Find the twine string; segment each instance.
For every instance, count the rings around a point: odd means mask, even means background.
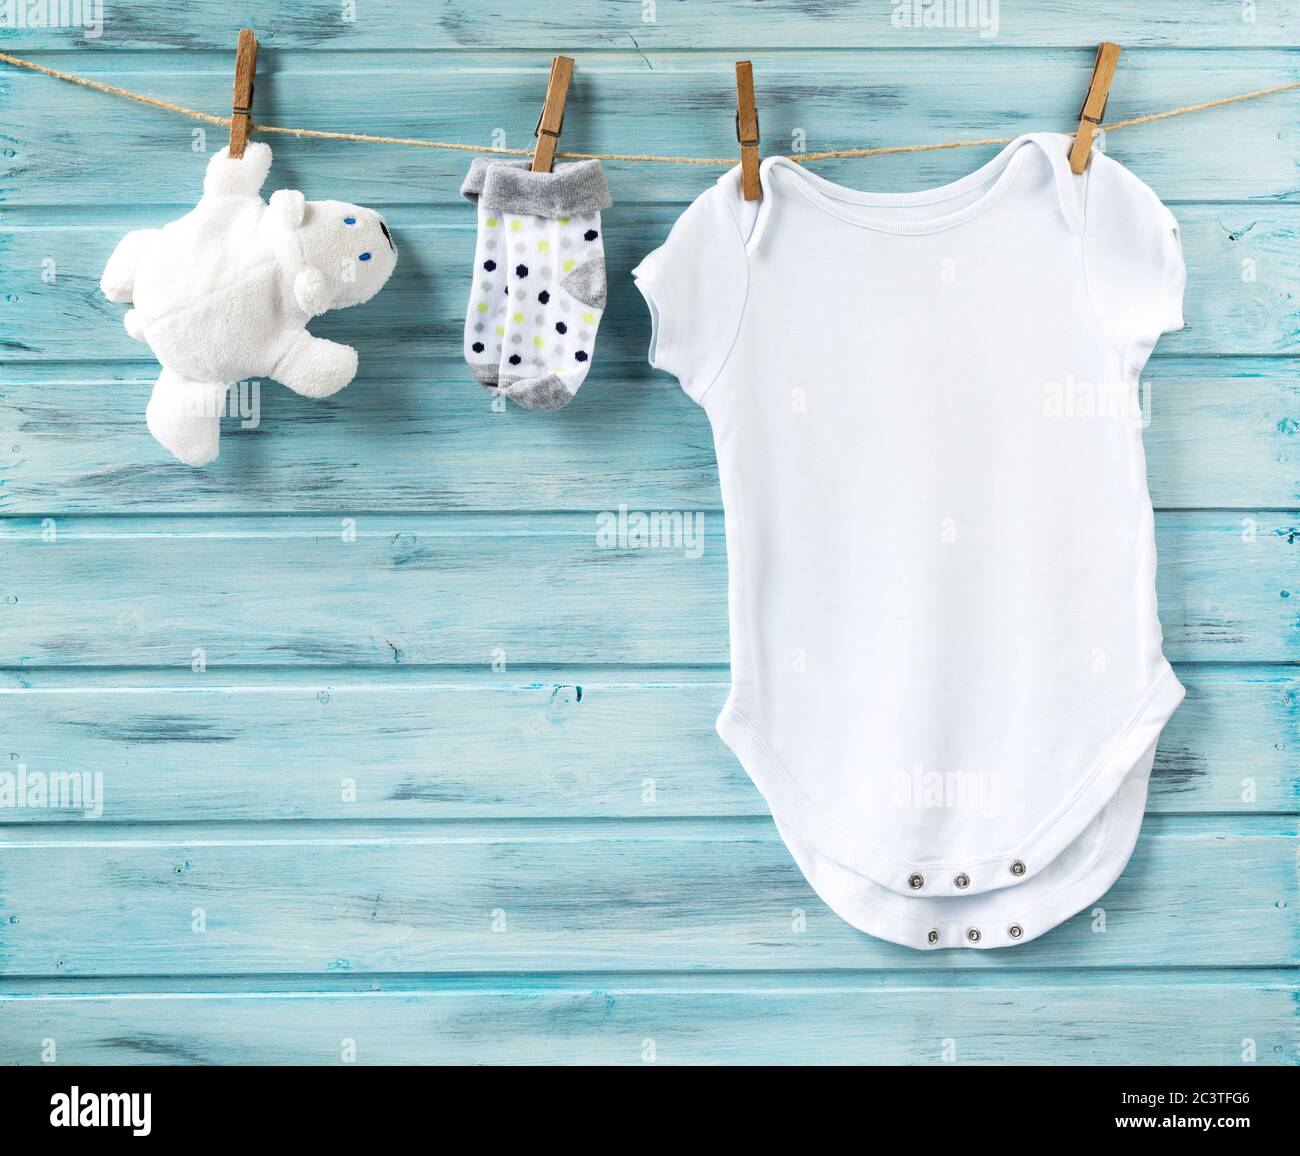
[[[382,144],[493,155],[532,156],[532,150],[485,146],[426,139],[328,131],[253,123],[251,130],[259,134],[274,134],[304,138]],[[217,116],[0,52],[0,61],[73,84],[228,129],[232,118]],[[796,163],[998,145],[1010,143],[1014,137],[997,137],[924,144],[829,150],[794,155],[788,158]],[[1099,129],[1109,132],[1298,89],[1300,81],[1295,81],[1101,125]],[[654,163],[729,167],[738,163],[738,157],[699,157],[666,155],[556,151],[556,157],[567,159],[593,159],[632,163]]]

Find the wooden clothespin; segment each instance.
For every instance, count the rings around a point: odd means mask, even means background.
[[[559,136],[562,131],[567,94],[575,62],[570,57],[558,56],[553,59],[544,105],[535,130],[536,143],[531,166],[532,171],[551,173]]]
[[[228,153],[231,158],[239,159],[243,157],[251,126],[251,109],[255,84],[256,63],[258,44],[253,29],[245,28],[240,31],[237,43],[236,65]]]
[[[1088,162],[1094,134],[1104,117],[1109,91],[1116,69],[1121,50],[1120,45],[1110,42],[1102,42],[1098,48],[1088,92],[1081,110],[1079,123],[1069,158],[1070,169],[1077,175],[1084,172]]]
[[[744,200],[755,201],[763,199],[759,173],[759,156],[760,130],[754,88],[752,62],[739,60],[735,65],[737,89],[736,134],[741,147],[742,182]]]

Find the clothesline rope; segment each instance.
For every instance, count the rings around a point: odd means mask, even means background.
[[[425,139],[336,132],[259,124],[250,127],[259,134],[276,134],[305,138],[383,144],[493,155],[532,156],[532,150],[485,146]],[[210,114],[0,52],[0,61],[87,88],[121,97],[219,127],[230,127],[230,118]],[[843,149],[797,154],[788,158],[797,163],[843,158],[855,158],[1008,144],[1014,137],[996,137],[927,144]],[[1098,127],[1108,132],[1267,96],[1300,88],[1300,81],[1296,81],[1105,124]],[[593,159],[634,163],[658,163],[709,166],[733,166],[739,157],[696,157],[647,154],[595,153],[557,150],[556,157],[570,159]]]

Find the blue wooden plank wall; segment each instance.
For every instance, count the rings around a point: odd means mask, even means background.
[[[1300,92],[1113,134],[1107,148],[1156,188],[1181,218],[1190,272],[1186,330],[1164,340],[1150,367],[1149,481],[1158,511],[1161,610],[1169,652],[1190,692],[1162,741],[1146,825],[1132,865],[1098,907],[1015,952],[918,954],[861,936],[828,913],[802,881],[743,774],[711,730],[726,688],[725,561],[714,457],[704,415],[644,362],[649,324],[627,273],[714,174],[710,169],[610,165],[612,299],[591,378],[571,408],[554,415],[495,410],[458,361],[474,216],[456,197],[464,155],[276,138],[273,183],[381,208],[403,253],[394,282],[370,305],[328,317],[316,330],[360,347],[361,375],[337,398],[312,403],[268,383],[257,428],[228,423],[219,464],[199,474],[173,463],[147,435],[142,414],[155,369],[96,290],[103,263],[123,230],[172,218],[192,203],[220,130],[0,66],[0,771],[102,773],[102,813],[14,808],[0,819],[0,1061],[11,1063],[600,1061],[614,1063],[739,1061],[1295,1063],[1300,552]],[[1071,125],[1099,39],[1126,45],[1109,112],[1114,119],[1300,78],[1300,8],[1284,2],[1003,0],[996,29],[894,26],[889,3],[590,0],[531,2],[108,0],[99,37],[68,28],[0,29],[5,50],[216,113],[228,109],[236,29],[253,23],[261,40],[255,116],[269,123],[527,146],[552,53],[578,57],[563,144],[598,151],[731,153],[734,59],[753,57],[767,149],[927,142]],[[991,155],[988,149],[826,163],[818,171],[859,187],[910,189],[959,176]],[[703,551],[600,548],[595,518],[620,507],[704,514]]]

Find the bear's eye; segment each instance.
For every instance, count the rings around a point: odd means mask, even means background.
[[[362,261],[367,261],[371,259],[371,253],[367,251],[360,254],[358,259]]]
[[[351,216],[344,218],[344,223],[350,226],[356,224],[356,218]]]

